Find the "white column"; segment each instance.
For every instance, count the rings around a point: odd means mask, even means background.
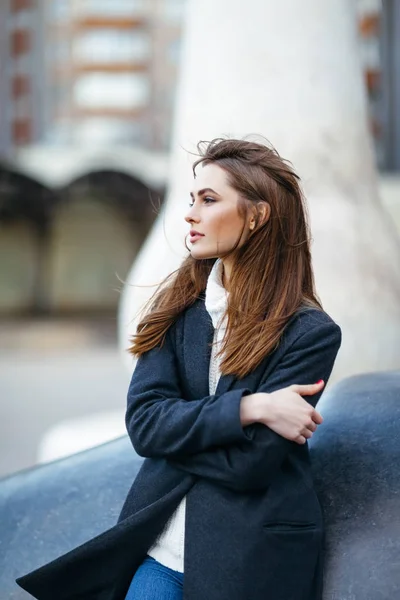
[[[343,342],[334,373],[336,378],[363,371],[400,368],[400,246],[393,224],[382,208],[377,191],[376,172],[368,127],[365,92],[362,79],[353,3],[346,0],[282,0],[278,3],[271,0],[188,0],[186,28],[182,56],[181,78],[176,109],[168,196],[165,209],[156,222],[129,276],[129,281],[135,284],[156,283],[178,266],[185,252],[181,239],[187,229],[183,219],[187,206],[191,178],[190,165],[194,159],[181,148],[193,151],[198,140],[226,134],[233,136],[260,134],[269,139],[282,156],[291,160],[302,178],[309,204],[313,238],[312,247],[317,286],[325,308],[343,328]],[[127,347],[127,325],[150,292],[126,286],[122,297],[120,317],[121,347]]]

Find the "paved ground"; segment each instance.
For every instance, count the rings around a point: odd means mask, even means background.
[[[76,319],[52,321],[38,320],[0,322],[0,477],[35,464],[40,441],[45,432],[61,420],[84,416],[101,411],[124,409],[130,374],[123,365],[116,344],[115,322],[110,317],[89,322]]]

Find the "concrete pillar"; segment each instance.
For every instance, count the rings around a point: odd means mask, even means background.
[[[188,0],[186,25],[182,56],[181,77],[176,108],[168,196],[164,212],[159,216],[128,278],[132,284],[154,284],[178,266],[185,252],[182,240],[187,228],[183,219],[187,206],[191,178],[190,165],[193,159],[185,150],[193,151],[197,141],[225,134],[233,136],[260,134],[270,140],[284,158],[291,160],[302,178],[309,204],[313,239],[313,255],[317,286],[325,308],[342,327],[343,341],[333,378],[366,371],[400,368],[400,245],[393,223],[385,212],[378,197],[376,171],[370,139],[353,4],[347,0],[283,0],[278,3],[271,0],[201,0]],[[120,316],[121,347],[127,347],[128,332],[134,330],[136,321],[131,320],[154,288],[137,288],[127,285],[122,298]]]

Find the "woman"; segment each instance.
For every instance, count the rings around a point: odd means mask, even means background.
[[[341,329],[323,310],[314,289],[306,211],[297,175],[275,150],[261,144],[243,140],[219,139],[199,145],[200,157],[194,164],[194,184],[186,220],[190,227],[189,256],[153,297],[150,309],[138,325],[131,350],[139,359],[128,392],[126,426],[136,452],[146,458],[125,502],[117,526],[17,581],[38,599],[149,600],[321,600],[322,590],[322,522],[320,506],[313,487],[307,442],[323,419],[314,408],[330,375],[341,341]]]

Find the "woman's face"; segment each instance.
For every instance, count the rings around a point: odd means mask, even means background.
[[[190,210],[184,218],[190,225],[189,247],[193,258],[197,259],[218,258],[224,255],[234,248],[241,237],[238,247],[242,245],[248,237],[249,226],[244,227],[245,221],[239,214],[238,209],[239,193],[229,185],[226,172],[216,164],[211,163],[198,169],[191,194]],[[195,232],[202,235],[191,235]]]

